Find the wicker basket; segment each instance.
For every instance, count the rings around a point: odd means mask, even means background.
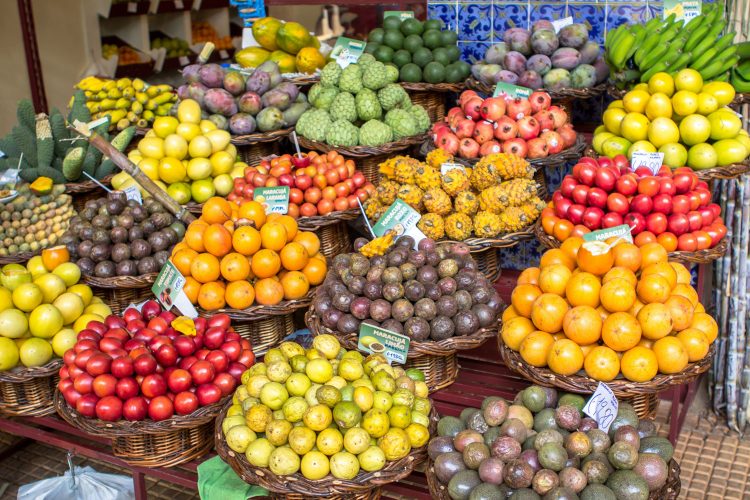
[[[439,341],[410,341],[406,365],[407,369],[413,367],[422,369],[425,375],[427,384],[431,392],[450,386],[456,380],[458,373],[458,366],[455,353],[460,350],[468,350],[478,347],[493,336],[497,338],[500,325],[499,319],[496,327],[483,328],[469,336],[457,336]],[[323,325],[320,319],[310,307],[305,316],[305,323],[313,335],[328,334],[335,336],[340,342],[343,347],[349,350],[356,350],[358,343],[358,334],[343,334],[330,329]]]
[[[99,198],[105,194],[100,186],[92,180],[88,180],[82,182],[65,184],[65,193],[71,194],[73,198],[73,204],[76,211],[80,211],[84,206],[86,201]],[[106,186],[110,186],[113,175],[109,175],[98,182]]]
[[[159,273],[150,273],[145,275],[136,277],[132,276],[121,276],[109,278],[102,278],[91,276],[83,275],[81,281],[90,286],[95,296],[99,297],[112,309],[113,313],[119,315],[132,304],[136,304],[151,297],[151,288],[158,274]]]
[[[18,367],[6,372],[0,372],[0,416],[28,416],[35,417],[48,415],[54,413],[54,396],[59,378],[58,374],[62,363],[62,359],[54,359],[43,366],[32,368]]]
[[[272,347],[276,346],[286,336],[294,332],[294,323],[292,314],[278,316],[272,316],[262,319],[251,321],[241,322],[233,324],[234,329],[241,337],[249,340],[256,355],[261,354],[265,352]]]
[[[325,257],[332,258],[337,254],[345,252],[349,250],[351,246],[351,242],[346,221],[356,220],[362,213],[357,209],[333,212],[324,216],[303,217],[298,220],[298,226],[300,230],[310,231],[315,233],[318,237],[320,241],[320,251]]]
[[[491,248],[477,253],[473,253],[472,256],[476,261],[478,270],[487,278],[490,283],[495,283],[499,278],[502,272],[501,265],[500,249]]]
[[[26,252],[5,256],[0,256],[0,265],[3,265],[13,263],[24,263],[28,261],[33,256],[41,254],[41,250],[38,250],[34,252]]]
[[[562,99],[588,99],[602,95],[607,88],[606,83],[601,83],[593,87],[581,89],[569,88],[554,90],[538,89],[548,93],[552,99],[556,101]],[[481,82],[471,76],[465,82],[466,88],[471,89],[484,94],[490,95],[494,94],[495,89],[495,85],[491,85]]]
[[[709,263],[720,258],[726,253],[728,245],[728,238],[723,238],[716,247],[693,252],[679,251],[669,252],[668,257],[670,261],[680,262],[684,264],[690,263],[701,264]],[[545,232],[541,224],[541,220],[538,220],[533,227],[534,234],[539,242],[547,248],[560,248],[561,242]]]
[[[257,133],[239,136],[232,136],[231,143],[235,145],[237,149],[238,155],[242,161],[249,165],[256,165],[265,157],[279,153],[280,149],[280,141],[289,135],[293,129],[293,127],[265,133]]]
[[[407,92],[413,105],[421,105],[427,112],[432,123],[442,120],[446,114],[447,100],[447,93],[460,93],[465,87],[464,83],[442,83],[438,84],[422,83],[414,83],[402,82],[401,85]]]
[[[133,466],[146,467],[169,467],[191,461],[208,453],[213,447],[213,422],[223,407],[224,401],[198,409],[190,415],[178,416],[162,421],[147,420],[132,422],[124,420],[110,422],[84,417],[66,403],[60,392],[55,392],[54,406],[60,416],[71,425],[87,433],[112,439],[113,454]]]
[[[669,463],[669,468],[667,480],[664,486],[658,490],[649,493],[649,500],[676,500],[681,489],[680,472],[679,464],[673,459]],[[426,477],[431,498],[434,500],[450,500],[446,486],[439,481],[435,474],[432,460],[428,459],[425,470]]]
[[[331,474],[320,480],[309,480],[299,473],[283,476],[277,476],[267,468],[256,467],[250,464],[242,453],[237,453],[229,448],[224,437],[222,426],[230,401],[216,419],[214,430],[216,452],[246,483],[260,485],[274,494],[276,498],[292,498],[313,497],[342,500],[379,498],[380,492],[373,494],[369,492],[384,485],[398,481],[408,476],[416,466],[427,460],[427,446],[412,450],[410,454],[399,460],[388,462],[381,471],[371,472],[360,471],[356,477],[350,480],[333,478]],[[430,435],[435,435],[438,419],[438,415],[433,404],[429,416],[429,427]]]

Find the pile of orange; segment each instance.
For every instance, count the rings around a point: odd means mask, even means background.
[[[718,325],[700,303],[698,294],[692,286],[690,273],[681,263],[668,262],[665,248],[656,242],[639,246],[621,241],[612,247],[606,242],[586,242],[578,237],[570,237],[557,249],[548,250],[541,258],[540,266],[523,270],[511,297],[511,304],[503,314],[502,340],[532,366],[549,368],[559,375],[572,375],[582,370],[593,379],[606,382],[620,376],[635,382],[647,382],[659,374],[674,374],[683,371],[689,363],[704,359],[718,334]]]
[[[266,214],[262,205],[254,201],[247,201],[238,206],[222,198],[214,197],[204,203],[201,216],[188,226],[183,241],[175,245],[170,259],[187,280],[184,289],[190,301],[208,312],[226,307],[244,309],[254,304],[274,305],[286,300],[300,299],[306,295],[311,287],[323,282],[327,269],[325,257],[319,253],[320,241],[314,233],[299,230],[296,221],[288,215]]]

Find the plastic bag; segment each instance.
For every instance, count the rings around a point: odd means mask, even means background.
[[[135,498],[132,478],[120,475],[100,473],[91,467],[72,467],[62,476],[47,479],[21,486],[18,492],[17,500],[131,500]]]

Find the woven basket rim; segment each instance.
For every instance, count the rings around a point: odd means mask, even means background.
[[[71,183],[65,183],[65,193],[81,194],[97,190],[102,188],[98,184],[91,180],[86,180],[86,181]],[[114,175],[115,174],[111,174],[98,181],[102,184],[109,186]]]
[[[335,494],[357,493],[398,481],[410,475],[415,466],[423,462],[427,456],[427,445],[411,451],[409,455],[396,461],[388,461],[381,471],[371,472],[360,471],[356,477],[350,480],[333,478],[330,474],[320,480],[310,480],[298,473],[280,477],[267,468],[255,467],[248,462],[244,454],[234,452],[229,448],[223,435],[222,424],[231,401],[220,412],[216,419],[214,432],[216,452],[237,474],[240,478],[248,482],[247,477],[258,480],[252,483],[278,493],[295,493],[315,497],[323,497]],[[432,404],[429,419],[430,436],[435,435],[438,417],[434,404]]]
[[[13,383],[20,383],[27,382],[35,378],[40,378],[53,376],[58,373],[63,364],[62,358],[55,358],[44,365],[37,367],[25,367],[19,366],[7,371],[0,371],[0,382]]]
[[[441,92],[445,93],[450,92],[460,92],[467,87],[466,86],[465,82],[451,83],[441,83],[435,84],[424,82],[398,82],[406,91],[418,91]]]
[[[67,422],[71,425],[86,432],[107,437],[126,437],[138,434],[164,434],[172,431],[196,428],[210,421],[216,417],[227,402],[231,402],[231,395],[225,397],[217,403],[199,408],[191,414],[182,416],[178,415],[162,421],[145,420],[132,422],[124,420],[109,422],[93,418],[84,417],[67,403],[58,388],[54,396],[54,402],[57,413]]]
[[[361,211],[358,209],[349,209],[342,211],[335,211],[323,216],[300,217],[296,219],[299,229],[307,231],[314,231],[323,227],[330,226],[338,223],[357,219],[361,215]]]
[[[585,99],[597,97],[603,94],[608,88],[606,82],[602,82],[592,87],[582,89],[566,88],[558,90],[538,89],[532,89],[532,91],[543,91],[548,93],[552,99],[562,99],[566,98]],[[495,85],[491,85],[481,82],[473,77],[470,77],[465,80],[466,88],[487,94],[494,93]]]
[[[250,321],[254,320],[265,319],[271,316],[276,316],[289,314],[298,309],[306,307],[311,303],[316,287],[310,287],[305,297],[299,299],[287,300],[275,305],[266,305],[256,304],[242,310],[227,308],[223,308],[212,311],[206,311],[199,307],[195,307],[201,316],[205,316],[219,314],[227,314],[232,320],[245,320]]]
[[[294,129],[294,127],[288,127],[286,128],[269,132],[264,132],[242,135],[232,135],[230,142],[236,146],[248,146],[259,143],[277,141],[289,135]]]
[[[334,150],[338,151],[343,156],[354,158],[362,158],[389,154],[406,149],[410,146],[422,143],[429,134],[425,133],[404,138],[400,140],[387,143],[377,147],[362,146],[344,147],[336,147],[317,141],[311,140],[302,136],[298,136],[298,141],[301,146],[307,149],[322,152],[328,152]]]
[[[40,250],[13,254],[13,255],[4,256],[0,256],[0,264],[5,264],[26,262],[31,258],[37,255],[41,254],[42,249],[38,249]]]
[[[570,392],[585,394],[591,394],[595,392],[600,382],[580,373],[568,376],[553,373],[549,368],[540,368],[531,366],[522,359],[520,354],[506,346],[499,334],[497,338],[498,349],[505,364],[508,368],[534,383],[547,386],[552,386]],[[688,383],[709,369],[712,361],[716,345],[712,344],[706,356],[701,360],[690,363],[682,372],[667,375],[659,373],[650,381],[641,383],[629,381],[618,374],[618,378],[606,383],[617,397],[632,397],[638,395],[657,393],[676,385]]]
[[[668,255],[669,260],[677,262],[703,264],[709,263],[720,258],[726,253],[728,246],[728,240],[725,236],[715,247],[694,252],[679,251],[669,252]],[[546,234],[541,224],[541,217],[533,226],[533,232],[539,242],[548,249],[557,248],[561,247],[561,242],[552,236]]]
[[[424,341],[410,340],[407,359],[412,359],[424,356],[435,356],[442,357],[450,355],[462,350],[469,350],[478,347],[488,340],[498,335],[502,326],[502,321],[499,314],[495,326],[482,328],[468,336],[456,336],[438,341]],[[328,334],[335,336],[347,349],[356,349],[358,338],[358,334],[342,334],[324,326],[312,307],[305,313],[305,323],[313,335]]]
[[[108,289],[137,289],[150,288],[155,281],[159,273],[149,273],[141,276],[117,276],[109,278],[104,278],[86,275],[82,275],[82,282],[93,287]]]

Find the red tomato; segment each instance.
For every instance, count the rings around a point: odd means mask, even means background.
[[[690,227],[689,221],[686,215],[681,213],[672,213],[668,218],[668,225],[669,231],[673,233],[677,236],[679,242],[679,236],[683,234],[688,232]]]
[[[691,209],[690,199],[686,196],[681,194],[673,197],[672,200],[672,213],[677,214],[687,214]]]
[[[623,216],[628,213],[630,204],[627,198],[623,194],[619,193],[609,193],[607,200],[607,208],[610,212],[614,212],[619,214]]]
[[[645,177],[639,180],[638,185],[638,193],[651,197],[655,196],[659,191],[660,187],[660,183],[658,178],[651,176]]]
[[[291,188],[290,191],[289,199],[291,203],[301,204],[304,200],[304,194],[302,190],[298,188]]]
[[[97,418],[106,421],[116,421],[122,418],[123,403],[122,400],[114,396],[105,396],[96,403],[95,410]]]
[[[317,214],[317,209],[315,205],[309,202],[306,202],[301,205],[299,211],[300,209],[300,215],[303,216],[308,217],[313,216]]]
[[[245,349],[241,354],[238,362],[248,367],[253,365],[255,360],[255,356],[254,352],[250,349]]]
[[[646,218],[646,226],[647,230],[657,235],[658,235],[666,231],[668,226],[668,219],[666,215],[658,212],[650,213]]]
[[[337,184],[336,183],[335,189],[337,197],[345,198],[345,197],[349,195],[351,191],[345,182],[341,182]]]
[[[608,196],[605,190],[599,187],[593,187],[588,190],[587,196],[587,205],[597,207],[601,209],[605,208],[607,204],[607,200]]]
[[[325,179],[327,183],[327,185],[332,186],[336,184],[342,179],[336,169],[332,169],[325,173]]]
[[[562,181],[559,190],[562,196],[569,198],[572,196],[572,192],[575,187],[578,183],[576,179],[571,175],[566,175]]]
[[[97,353],[90,357],[86,364],[86,371],[91,375],[95,377],[102,374],[109,373],[112,359],[109,355],[102,353]]]
[[[331,201],[335,200],[337,196],[336,191],[334,187],[330,185],[322,189],[322,195],[323,199]]]
[[[85,372],[78,375],[73,378],[73,386],[75,390],[81,394],[87,394],[92,392],[93,377]]]
[[[334,210],[337,211],[344,211],[348,209],[349,207],[349,203],[346,197],[339,197],[334,200]]]
[[[229,373],[219,373],[215,378],[213,382],[220,390],[223,396],[227,396],[233,392],[237,382],[234,376]]]
[[[206,384],[199,385],[196,390],[196,395],[200,406],[204,406],[212,404],[217,402],[222,398],[222,393],[218,386],[213,383],[204,383]]]
[[[148,409],[148,403],[144,397],[140,396],[132,397],[126,400],[123,406],[122,413],[124,418],[129,421],[137,421],[144,420],[146,417]]]
[[[187,415],[194,412],[198,407],[199,405],[197,396],[193,393],[188,391],[184,391],[175,395],[174,402],[174,406],[175,412],[179,415]]]
[[[229,364],[229,360],[227,355],[224,351],[220,350],[212,350],[206,357],[206,361],[210,362],[214,367],[215,373],[220,373],[225,372]]]
[[[645,216],[651,213],[653,209],[653,202],[652,198],[648,195],[644,194],[639,194],[634,196],[630,203],[630,209],[644,216]]]
[[[191,376],[194,384],[199,385],[212,381],[215,375],[215,369],[213,364],[206,360],[199,360],[192,365],[189,370]]]
[[[138,356],[134,361],[134,367],[136,374],[144,376],[151,374],[155,372],[157,367],[157,363],[154,357],[149,354],[144,353]]]
[[[134,378],[130,377],[126,377],[117,381],[115,388],[115,393],[120,399],[125,400],[138,395],[140,389],[138,384]]]
[[[323,199],[318,202],[317,207],[319,214],[323,215],[327,215],[333,211],[333,202],[327,199]]]
[[[165,420],[172,417],[174,413],[174,407],[172,402],[167,396],[158,396],[150,400],[148,407],[148,414],[151,419],[157,421]]]
[[[98,402],[99,398],[93,394],[82,394],[76,403],[76,411],[85,417],[93,418],[96,414],[96,406]]]
[[[152,398],[166,394],[167,390],[167,384],[164,378],[161,374],[156,373],[145,376],[141,384],[141,391],[144,396],[148,398]]]
[[[313,187],[305,191],[304,196],[305,201],[314,204],[318,203],[322,197],[321,189],[317,187]]]
[[[115,394],[116,385],[118,381],[112,374],[103,374],[96,376],[92,382],[92,391],[100,398],[113,395]]]

